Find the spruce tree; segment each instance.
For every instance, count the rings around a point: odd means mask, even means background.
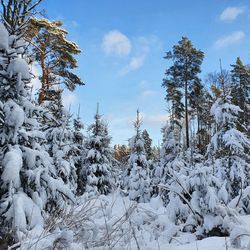
[[[142,133],[142,137],[144,141],[144,146],[147,159],[148,160],[152,160],[153,158],[152,144],[152,140],[149,135],[147,130],[145,128]]]
[[[142,137],[140,128],[142,123],[140,117],[139,110],[137,110],[137,115],[136,120],[134,124],[136,135],[132,137],[129,141],[130,151],[130,156],[128,160],[127,176],[125,176],[129,195],[129,199],[141,202],[148,202],[150,197],[149,183],[148,176],[149,175],[148,170],[148,162],[146,156],[144,145],[144,141]]]
[[[75,193],[77,188],[77,182],[76,167],[75,165],[76,161],[76,157],[79,153],[76,143],[74,141],[74,134],[70,126],[70,114],[65,109],[62,104],[62,90],[59,89],[55,91],[57,98],[51,101],[46,101],[46,106],[54,118],[52,122],[43,124],[43,128],[45,132],[47,141],[46,147],[50,155],[53,159],[56,167],[57,173],[62,179],[67,186]]]
[[[86,155],[86,150],[84,146],[85,140],[85,138],[82,131],[84,128],[84,126],[79,115],[80,111],[80,105],[78,109],[78,114],[76,118],[73,121],[73,141],[76,148],[74,158],[74,162],[76,170],[77,178],[77,190],[78,194],[82,194],[82,192],[84,189],[84,182],[81,177],[82,161],[83,157],[87,156]]]
[[[38,106],[31,96],[30,85],[31,76],[28,65],[26,61],[26,45],[21,36],[9,35],[2,23],[0,25],[0,60],[1,64],[0,79],[0,97],[3,109],[4,121],[0,129],[0,203],[0,214],[1,230],[8,230],[16,233],[17,236],[21,236],[21,234],[33,229],[40,233],[44,225],[44,220],[43,216],[46,215],[46,211],[54,211],[59,209],[64,205],[63,201],[67,199],[74,199],[72,192],[65,186],[63,181],[57,174],[53,161],[45,149],[46,141],[45,134],[41,131],[42,126],[41,121],[45,119],[49,121],[51,118],[47,110]]]
[[[249,177],[248,168],[250,142],[249,138],[242,132],[237,129],[237,125],[239,124],[239,115],[242,110],[237,106],[232,103],[232,97],[228,94],[223,94],[216,100],[211,109],[211,113],[214,119],[214,133],[208,148],[208,155],[212,162],[215,174],[222,182],[226,181],[226,189],[229,195],[229,200],[236,197],[242,189],[248,185],[247,181]]]
[[[89,196],[92,196],[100,194],[107,194],[111,192],[113,184],[112,167],[114,162],[112,149],[110,146],[111,137],[108,134],[108,130],[107,125],[101,118],[99,111],[99,107],[97,107],[97,111],[94,117],[95,121],[87,130],[91,133],[86,140],[86,146],[85,144],[86,152],[86,157],[83,161],[81,176],[83,180],[86,184],[85,189]]]
[[[158,166],[158,171],[154,173],[154,178],[158,179],[158,183],[164,184],[168,184],[169,181],[171,176],[172,171],[178,171],[185,165],[182,160],[180,156],[181,150],[182,148],[180,142],[180,130],[179,126],[174,126],[174,122],[173,121],[171,122],[166,124],[162,129],[163,140],[160,151],[160,162]],[[169,202],[169,194],[168,190],[162,189],[159,193],[165,205]],[[157,172],[161,173],[160,178],[156,176]]]

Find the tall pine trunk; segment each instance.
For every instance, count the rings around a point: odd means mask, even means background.
[[[188,85],[186,80],[185,82],[185,121],[186,137],[186,147],[189,148],[189,129],[188,114],[188,95],[187,97],[188,93]]]

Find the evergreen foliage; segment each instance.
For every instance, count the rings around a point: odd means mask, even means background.
[[[99,106],[95,116],[95,121],[88,129],[90,134],[86,140],[86,158],[83,159],[83,164],[81,174],[83,180],[86,180],[86,184],[85,188],[90,197],[99,194],[106,194],[110,193],[113,187],[113,183],[112,168],[114,160],[113,158],[112,149],[110,146],[111,137],[108,134],[108,130],[107,125],[101,118],[99,114]]]
[[[56,99],[54,87],[56,85],[63,84],[71,91],[73,91],[77,85],[82,85],[84,84],[77,74],[71,71],[77,67],[77,60],[75,59],[75,55],[79,54],[81,51],[76,43],[66,39],[67,31],[62,27],[63,23],[60,21],[50,21],[47,19],[38,19],[34,17],[30,19],[28,29],[25,35],[25,39],[32,45],[32,53],[36,62],[40,65],[42,72],[40,79],[42,84],[42,86],[39,92],[39,104],[40,104],[47,100]]]
[[[166,77],[163,81],[162,86],[167,90],[166,100],[171,101],[171,112],[172,120],[178,124],[180,119],[185,116],[185,128],[186,142],[186,146],[188,149],[190,145],[189,140],[189,115],[188,104],[195,96],[191,95],[189,89],[195,91],[201,89],[200,80],[198,75],[201,71],[200,67],[203,61],[204,53],[201,51],[194,48],[190,40],[186,37],[182,37],[178,44],[173,46],[173,51],[167,52],[164,58],[173,62],[173,65],[168,68],[165,73]],[[184,103],[182,103],[182,97],[184,97]]]
[[[26,44],[21,37],[9,36],[3,25],[0,23],[1,37],[0,35],[1,44],[5,41],[7,41],[0,53],[1,70],[0,77],[0,96],[3,113],[3,123],[0,129],[0,144],[1,148],[0,159],[1,164],[0,171],[0,201],[0,220],[4,230],[12,230],[17,233],[19,237],[28,230],[41,230],[44,224],[44,219],[45,211],[53,211],[63,206],[63,201],[67,199],[74,200],[74,197],[70,189],[65,186],[62,179],[58,175],[53,160],[46,151],[46,137],[42,130],[42,121],[52,119],[47,110],[37,105],[30,95],[30,90],[29,85],[31,78],[28,65],[25,60],[26,56],[25,51]]]
[[[136,120],[134,124],[136,135],[132,137],[129,141],[130,151],[130,156],[128,160],[128,165],[127,176],[124,178],[127,178],[127,186],[130,200],[135,200],[139,202],[148,202],[150,197],[149,183],[148,176],[149,172],[148,171],[148,164],[145,151],[144,145],[144,141],[142,137],[140,128],[141,126],[141,120],[139,115],[139,111],[138,109]]]

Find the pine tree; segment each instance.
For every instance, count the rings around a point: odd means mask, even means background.
[[[130,152],[130,156],[128,160],[127,176],[125,176],[129,195],[130,200],[135,200],[139,202],[148,202],[150,197],[149,183],[148,176],[148,164],[145,151],[144,145],[144,141],[142,137],[140,128],[141,126],[141,120],[139,114],[139,110],[137,110],[137,117],[134,123],[134,127],[137,134],[129,140]]]
[[[47,110],[38,106],[32,99],[29,86],[31,78],[28,65],[26,61],[25,44],[22,37],[14,35],[10,36],[2,24],[0,24],[0,58],[1,65],[0,78],[0,98],[2,103],[4,118],[4,122],[0,129],[0,177],[0,221],[2,226],[1,230],[11,230],[21,236],[21,232],[35,229],[38,233],[43,228],[44,222],[43,216],[48,211],[58,211],[63,204],[63,200],[68,199],[74,200],[72,192],[65,186],[61,178],[57,176],[53,161],[45,149],[46,141],[45,135],[41,129],[41,120],[51,120]]]
[[[243,132],[248,132],[248,135],[250,135],[250,128],[249,130],[250,124],[250,70],[243,63],[239,57],[238,57],[235,64],[231,66],[233,67],[233,68],[231,72],[232,76],[232,98],[233,96],[232,102],[237,106],[239,106],[242,111],[239,115],[239,121],[241,125],[238,129]]]
[[[83,165],[81,175],[86,185],[85,189],[89,196],[92,196],[100,194],[107,194],[111,192],[113,184],[112,167],[114,159],[113,160],[112,149],[110,146],[111,137],[108,134],[107,124],[102,120],[99,114],[99,107],[97,107],[97,111],[95,117],[95,122],[88,129],[90,133],[91,133],[87,139],[85,147],[87,152],[86,153],[86,157],[83,161]]]
[[[32,45],[32,55],[41,68],[42,74],[40,78],[42,86],[39,92],[39,104],[40,104],[47,100],[52,100],[54,97],[54,85],[64,84],[70,91],[73,91],[77,85],[82,85],[84,84],[77,74],[71,71],[77,67],[77,61],[74,56],[80,53],[81,51],[76,43],[66,39],[67,31],[62,27],[63,23],[60,21],[50,21],[47,19],[38,19],[34,17],[30,19],[28,29],[25,35],[25,39]]]
[[[167,91],[166,99],[172,101],[172,110],[171,115],[174,116],[174,121],[179,119],[183,117],[183,113],[185,116],[185,122],[186,142],[186,146],[188,149],[190,145],[189,140],[189,112],[188,108],[189,102],[192,98],[189,92],[189,88],[192,89],[192,86],[199,84],[200,80],[198,75],[201,71],[200,67],[203,60],[204,54],[203,52],[194,48],[190,40],[183,36],[177,45],[173,46],[173,51],[167,52],[165,58],[173,61],[173,65],[167,69],[165,73],[166,77],[163,81],[163,87],[165,87]],[[182,93],[184,93],[184,104],[182,104]]]
[[[195,128],[193,132],[193,151],[197,148],[199,152],[204,153],[206,152],[206,148],[209,142],[210,138],[211,122],[210,115],[210,111],[212,104],[212,98],[209,92],[204,87],[201,83],[200,81],[193,83],[190,93],[191,98],[190,99],[190,108],[191,110],[190,115],[192,118],[191,122],[195,122],[193,127]]]
[[[129,156],[129,147],[123,144],[122,145],[118,144],[116,145],[114,145],[114,157],[120,164],[120,166],[123,170],[124,169],[127,163]]]
[[[180,90],[181,85],[177,83],[177,78],[176,80],[174,74],[174,70],[175,69],[171,68],[167,70],[165,74],[168,75],[166,76],[171,75],[171,77],[163,79],[163,83],[162,86],[166,88],[166,98],[165,96],[166,101],[170,102],[171,106],[170,111],[170,118],[173,123],[179,127],[182,127],[181,122],[184,116],[184,106],[182,102],[183,95],[181,91]]]

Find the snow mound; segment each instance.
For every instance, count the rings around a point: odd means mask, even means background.
[[[0,50],[3,49],[7,50],[8,48],[8,32],[2,23],[0,23]]]
[[[12,60],[8,66],[7,71],[10,76],[17,75],[21,74],[21,79],[26,79],[26,80],[30,79],[30,76],[29,67],[27,63],[24,59],[20,58],[16,58]]]
[[[6,153],[2,163],[4,167],[4,171],[3,172],[1,178],[4,182],[5,183],[12,183],[13,187],[17,188],[20,187],[20,171],[22,167],[22,153],[18,146],[14,146],[10,151]]]
[[[14,101],[10,100],[4,105],[5,120],[5,124],[16,129],[17,129],[22,126],[22,125],[24,122],[24,117],[25,117],[23,109],[20,108]]]

